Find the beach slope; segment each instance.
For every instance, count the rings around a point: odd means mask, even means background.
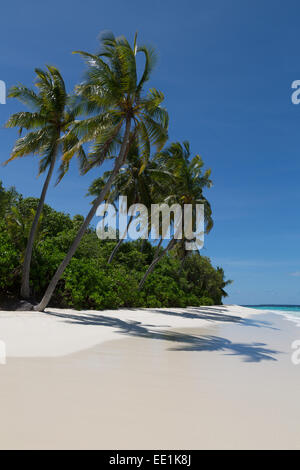
[[[291,343],[300,338],[300,329],[282,315],[234,306],[219,306],[181,309],[140,309],[95,312],[48,309],[44,314],[33,312],[0,312],[0,341],[5,341],[7,354],[6,365],[0,365],[0,449],[289,449],[300,449],[299,421],[300,367],[291,362]]]

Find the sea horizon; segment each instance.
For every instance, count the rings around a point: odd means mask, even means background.
[[[284,310],[296,311],[300,310],[300,305],[284,304],[244,304],[240,306],[251,308],[260,309],[274,309],[281,310],[286,311]]]

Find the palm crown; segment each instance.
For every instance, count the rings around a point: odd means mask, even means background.
[[[165,95],[155,89],[151,89],[146,96],[143,92],[143,88],[148,79],[155,64],[155,54],[151,48],[144,46],[137,46],[137,39],[136,35],[133,48],[125,37],[104,36],[102,40],[102,49],[99,54],[92,54],[81,51],[74,52],[81,55],[87,63],[87,68],[85,79],[76,89],[78,99],[75,108],[79,112],[93,115],[75,123],[70,133],[78,138],[78,143],[65,153],[64,158],[66,165],[80,147],[87,142],[92,142],[85,171],[102,164],[105,158],[116,155],[118,148],[124,140],[123,129],[126,122],[133,139],[137,141],[141,151],[141,158],[145,161],[149,158],[151,143],[160,150],[167,140],[168,118],[167,111],[161,105]],[[140,52],[145,56],[145,64],[140,79],[138,75],[137,56]]]
[[[116,201],[119,196],[123,195],[127,197],[128,205],[139,203],[143,204],[149,209],[151,204],[157,202],[159,193],[165,190],[166,182],[166,178],[171,179],[167,172],[160,166],[160,168],[154,159],[149,159],[146,163],[142,160],[137,142],[135,140],[131,145],[125,163],[116,177],[112,186],[108,199],[112,202]],[[105,183],[111,174],[111,171],[107,171],[99,178],[94,181],[89,189],[89,195],[98,195],[102,189]]]
[[[157,154],[156,159],[160,167],[167,169],[173,176],[172,192],[166,194],[165,201],[171,203],[177,203],[181,205],[188,204],[192,204],[194,208],[198,204],[203,204],[205,209],[205,228],[207,233],[212,229],[213,225],[212,212],[210,204],[203,194],[204,189],[212,187],[212,182],[210,178],[211,173],[210,169],[203,171],[204,164],[202,158],[198,155],[192,158],[191,155],[189,142],[186,141],[182,144],[178,142],[173,143],[167,148]]]
[[[63,145],[63,152],[67,150],[71,142],[67,140],[61,140],[61,134],[66,132],[76,116],[76,110],[70,110],[71,97],[67,93],[63,79],[58,69],[52,66],[47,66],[47,70],[35,69],[37,79],[35,84],[38,90],[38,94],[33,90],[22,85],[12,87],[9,93],[9,97],[17,98],[31,110],[19,112],[11,116],[5,125],[8,127],[19,127],[21,135],[24,128],[28,133],[23,137],[19,137],[14,146],[11,156],[5,163],[7,163],[17,158],[26,156],[30,154],[36,154],[40,156],[39,169],[40,174],[45,170],[57,156],[60,146]],[[77,149],[81,158],[84,158],[84,151],[79,145]]]
[[[207,170],[203,172],[204,163],[199,154],[192,158],[189,144],[186,140],[183,144],[177,142],[170,144],[167,148],[160,152],[155,156],[155,160],[158,164],[158,166],[167,170],[172,177],[171,191],[169,185],[165,185],[163,193],[164,201],[170,204],[178,204],[183,207],[186,203],[192,205],[193,211],[195,216],[196,204],[204,204],[205,233],[209,233],[213,226],[212,212],[210,204],[204,196],[203,192],[205,188],[210,188],[212,184],[210,177],[211,171]],[[174,229],[174,235],[164,249],[160,253],[159,251],[162,241],[162,235],[154,258],[141,281],[139,287],[142,288],[146,280],[162,257],[170,250],[174,248],[176,249],[177,256],[181,258],[184,264],[185,259],[191,252],[186,249],[186,240],[184,236],[182,239],[176,239],[175,226]]]
[[[42,212],[46,195],[53,172],[60,147],[62,147],[62,152],[68,151],[69,145],[73,146],[77,143],[76,136],[68,136],[67,131],[76,114],[76,109],[71,111],[69,105],[71,99],[66,90],[63,78],[57,68],[47,65],[47,70],[35,69],[37,79],[35,84],[38,89],[38,94],[33,90],[22,85],[13,87],[9,93],[9,97],[17,98],[24,104],[28,106],[31,111],[22,111],[11,116],[6,124],[7,127],[19,127],[20,135],[15,144],[10,158],[5,163],[30,154],[38,154],[40,158],[39,165],[39,173],[43,173],[49,167],[47,176],[43,186],[42,192],[28,238],[23,268],[21,294],[25,299],[30,296],[29,276],[33,245],[38,229],[39,222]],[[85,160],[85,154],[80,144],[76,150],[81,160]],[[66,168],[63,162],[61,168],[61,178],[65,172]],[[21,135],[24,128],[28,132],[23,138]],[[69,137],[62,139],[62,135]]]
[[[64,139],[71,144],[64,154],[63,160],[66,170],[72,157],[88,142],[93,142],[87,160],[83,168],[84,173],[96,165],[101,165],[105,158],[118,155],[114,160],[114,168],[79,230],[65,258],[58,268],[46,291],[44,296],[39,305],[34,308],[42,311],[48,303],[60,278],[73,256],[98,207],[110,191],[115,179],[126,160],[132,142],[136,140],[141,151],[141,157],[145,166],[150,156],[151,143],[160,151],[167,139],[168,119],[167,111],[161,106],[164,97],[162,93],[154,89],[144,96],[143,87],[149,77],[154,64],[154,51],[144,46],[138,47],[136,35],[133,48],[124,37],[105,36],[102,40],[102,49],[99,54],[90,54],[86,52],[78,52],[86,59],[88,67],[85,79],[77,88],[77,103],[75,103],[74,113],[92,113],[91,117],[75,123]],[[140,78],[138,78],[136,57],[138,53],[143,53],[145,57],[145,66]]]

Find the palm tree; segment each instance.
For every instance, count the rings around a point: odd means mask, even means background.
[[[148,95],[144,96],[143,91],[145,84],[149,79],[154,63],[155,56],[153,50],[144,46],[137,47],[137,36],[132,47],[124,37],[115,38],[111,35],[102,38],[102,51],[97,55],[84,52],[77,52],[87,60],[88,68],[85,81],[76,88],[79,98],[78,109],[94,115],[74,125],[70,133],[79,139],[78,144],[65,153],[64,158],[66,166],[82,144],[93,141],[91,150],[84,171],[102,164],[105,159],[114,155],[118,155],[114,160],[114,167],[100,194],[95,200],[91,208],[65,258],[57,270],[36,310],[43,311],[49,302],[58,282],[73,256],[97,209],[109,192],[114,181],[126,159],[133,139],[137,140],[141,150],[141,157],[145,163],[149,157],[151,143],[160,150],[167,139],[168,115],[165,109],[160,106],[164,98],[163,94],[155,89],[151,89]],[[139,52],[145,55],[145,66],[140,78],[138,78],[136,58]]]
[[[105,199],[113,203],[117,201],[120,196],[126,196],[127,200],[128,206],[141,203],[149,209],[151,208],[151,204],[155,203],[162,202],[161,196],[165,190],[166,183],[171,180],[170,175],[152,159],[148,160],[145,165],[140,155],[140,151],[136,141],[134,141],[129,150],[126,163],[122,168],[114,181],[109,196]],[[99,195],[105,183],[111,175],[111,170],[104,173],[103,177],[99,178],[94,181],[89,189],[88,195]],[[110,265],[124,240],[121,236],[111,253],[108,262]],[[128,220],[127,231],[133,219],[132,215]],[[151,224],[149,219],[149,225]]]
[[[157,154],[156,159],[159,165],[166,169],[173,175],[174,183],[172,186],[172,193],[165,198],[165,202],[172,204],[180,204],[183,208],[185,204],[190,204],[195,208],[197,204],[203,204],[205,211],[205,232],[208,233],[212,228],[213,224],[211,207],[208,201],[203,194],[203,189],[211,187],[212,183],[210,179],[211,170],[206,170],[203,174],[203,161],[199,155],[197,155],[191,159],[190,147],[188,142],[184,141],[182,146],[179,142],[173,143],[166,149]],[[178,251],[181,255],[182,259],[185,259],[187,252],[185,247],[186,237],[177,241],[175,232],[164,249],[160,249],[162,242],[162,236],[153,260],[139,284],[139,289],[142,289],[148,276],[152,273],[161,258],[177,245]],[[182,247],[184,247],[183,255],[182,252]]]
[[[17,206],[12,206],[8,214],[6,215],[5,220],[7,230],[15,245],[20,255],[21,266],[24,262],[25,256],[29,236],[35,215],[35,210],[31,208],[28,214],[24,215]],[[40,220],[39,218],[37,229],[36,228],[35,241],[37,242],[41,241],[46,234],[41,230],[43,215],[41,215]],[[18,273],[20,270],[18,267]]]
[[[39,169],[39,174],[48,171],[28,238],[23,266],[21,289],[21,296],[27,300],[30,296],[30,269],[33,246],[46,195],[61,145],[61,137],[66,131],[75,117],[69,106],[71,98],[67,93],[63,79],[58,69],[52,66],[47,66],[47,70],[34,69],[37,77],[35,85],[38,89],[38,94],[33,90],[22,85],[12,87],[9,93],[9,97],[17,98],[32,111],[26,112],[22,111],[11,116],[6,124],[8,128],[20,127],[20,135],[15,144],[10,159],[5,164],[18,158],[32,154],[40,156]],[[83,150],[79,146],[77,150],[80,158],[83,158]],[[70,139],[63,143],[66,151],[70,143]],[[23,137],[21,136],[23,129],[30,131]]]

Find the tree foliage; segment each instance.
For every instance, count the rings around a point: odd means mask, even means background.
[[[126,307],[179,307],[215,304],[220,304],[226,293],[224,289],[227,283],[222,268],[213,268],[209,258],[193,254],[187,259],[184,268],[180,270],[181,262],[172,250],[161,261],[146,284],[143,292],[138,292],[138,285],[147,267],[152,261],[156,248],[147,241],[142,248],[142,241],[126,242],[120,247],[113,264],[108,265],[107,260],[115,244],[114,241],[98,239],[94,230],[91,226],[84,236],[76,253],[66,270],[56,289],[50,305],[83,309],[106,309]],[[26,243],[26,227],[38,202],[35,198],[24,198],[13,190],[5,190],[0,183],[0,191],[1,210],[4,215],[0,223],[0,298],[18,295],[21,279],[22,248]],[[82,220],[81,216],[71,217],[45,205],[38,234],[34,246],[32,263],[31,286],[35,298],[40,298],[69,247]],[[16,224],[15,229],[9,228],[8,220]],[[20,244],[20,237],[16,235],[18,229],[24,240]],[[23,224],[18,225],[21,219]]]

